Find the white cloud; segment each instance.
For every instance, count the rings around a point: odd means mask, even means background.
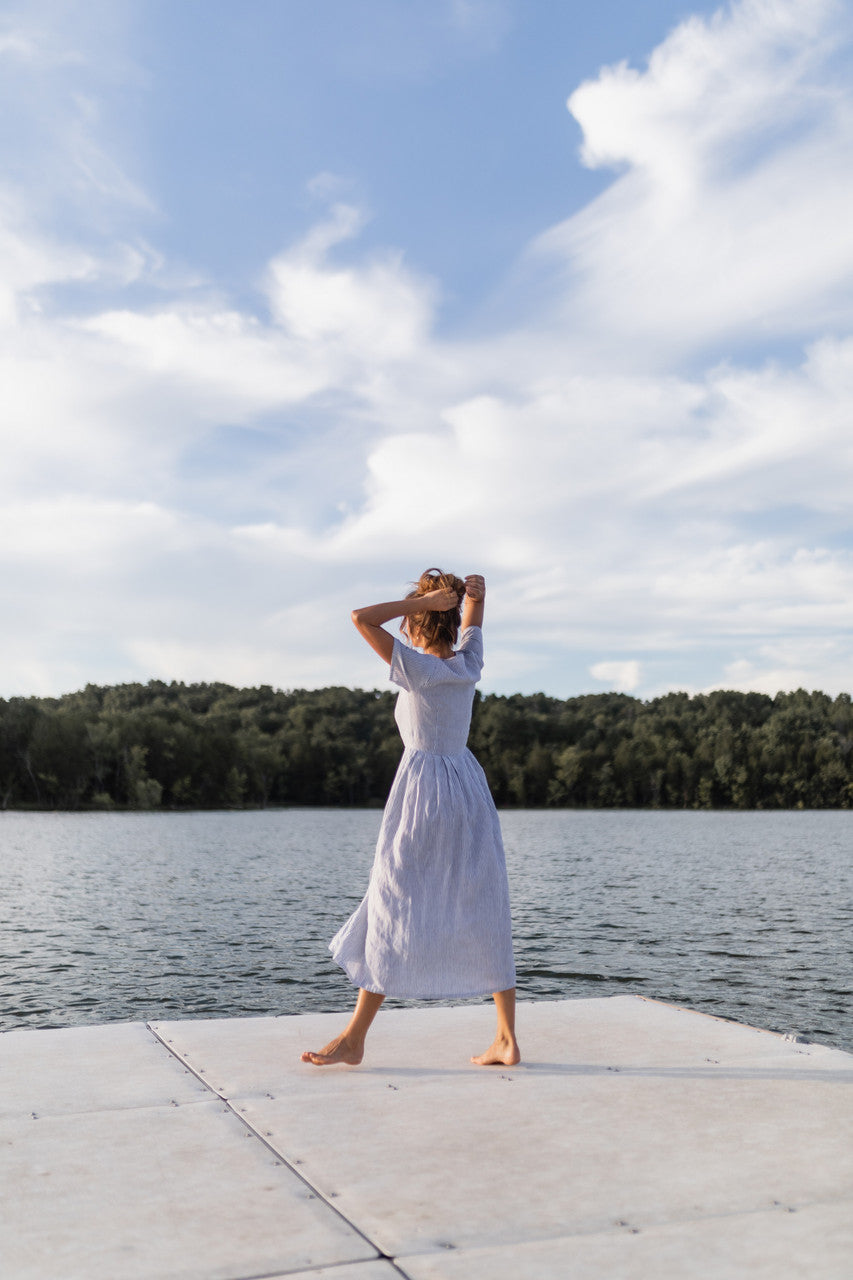
[[[15,208],[14,200],[0,191],[0,332],[16,324],[20,317],[22,301],[25,312],[33,309],[32,294],[42,286],[91,279],[97,269],[91,255],[77,249],[54,244],[25,226],[25,213]]]
[[[420,351],[428,335],[433,305],[433,288],[406,270],[400,255],[388,255],[357,268],[328,265],[328,250],[357,233],[362,222],[360,212],[351,206],[337,205],[331,218],[313,229],[301,243],[271,262],[269,293],[272,314],[285,331],[306,344],[332,345],[371,363],[410,357]]]
[[[254,318],[211,302],[206,305],[179,305],[146,313],[129,310],[103,313],[80,324],[85,331],[101,336],[113,349],[113,358],[126,364],[138,377],[171,383],[177,395],[192,396],[196,407],[206,406],[205,418],[244,417],[268,408],[304,400],[329,384],[330,372],[316,352],[297,352]]]
[[[7,690],[22,692],[147,675],[279,684],[380,683],[383,674],[350,632],[349,607],[395,591],[428,563],[488,574],[492,686],[573,692],[586,676],[639,694],[669,683],[665,663],[693,664],[690,683],[766,688],[774,681],[837,688],[850,684],[853,564],[846,513],[853,481],[853,366],[849,146],[853,138],[853,94],[825,69],[840,39],[836,5],[748,0],[710,21],[689,20],[656,51],[644,72],[616,67],[572,95],[589,163],[625,167],[604,196],[536,242],[530,257],[551,273],[537,320],[480,340],[436,336],[437,289],[396,254],[359,254],[360,210],[342,203],[270,262],[256,311],[200,286],[160,288],[160,301],[62,310],[47,285],[163,276],[155,255],[116,234],[99,250],[49,236],[11,195],[0,208],[9,330],[0,366],[5,398],[0,559],[16,608],[0,645]],[[145,208],[110,164],[98,111],[76,115],[83,142],[66,139],[77,172],[84,154],[107,157],[85,177],[100,202]],[[737,358],[737,335],[767,338],[802,333],[807,349],[772,359]]]
[[[254,414],[304,402],[325,391],[357,401],[374,399],[386,366],[421,357],[428,340],[433,300],[433,286],[409,273],[399,256],[391,255],[354,267],[340,267],[327,260],[332,247],[357,233],[362,219],[357,209],[337,205],[331,218],[315,226],[302,242],[271,261],[267,288],[272,324],[229,306],[213,295],[143,311],[127,309],[100,313],[82,322],[80,328],[105,340],[113,358],[144,379],[161,382],[166,394],[191,396],[197,413],[244,420]]]
[[[636,689],[640,682],[640,665],[635,659],[625,661],[603,661],[591,665],[589,671],[594,680],[606,683],[608,687],[619,692],[631,692]]]
[[[817,636],[805,638],[784,639],[761,645],[752,657],[739,659],[727,664],[717,685],[746,692],[752,690],[773,695],[780,690],[815,689],[833,694],[851,689],[850,673],[853,662],[853,642]]]
[[[588,165],[622,168],[613,184],[581,212],[539,237],[528,262],[541,289],[549,276],[558,283],[551,302],[587,359],[660,367],[712,344],[811,333],[818,327],[849,323],[853,315],[853,242],[847,232],[853,185],[849,156],[853,138],[853,113],[848,84],[830,69],[832,52],[848,37],[843,7],[828,0],[745,0],[709,20],[693,18],[679,26],[655,52],[642,72],[621,63],[574,91],[568,105],[584,131],[583,155]]]
[[[154,637],[130,639],[126,646],[128,655],[150,679],[181,680],[188,683],[224,680],[241,688],[269,684],[290,689],[322,687],[341,683],[338,662],[332,654],[318,654],[304,644],[298,649],[293,645],[290,651],[265,646],[255,637],[249,640],[225,642],[214,639],[203,641],[198,638],[185,642]],[[363,682],[369,687],[377,681],[369,678]]]
[[[706,20],[695,16],[683,22],[652,54],[643,73],[623,63],[603,70],[597,80],[586,83],[572,93],[568,105],[584,130],[582,158],[591,167],[627,164],[656,174],[660,194],[682,191],[715,161],[726,171],[738,155],[731,150],[733,142],[740,147],[767,128],[777,136],[783,127],[824,104],[832,86],[812,82],[823,56],[828,26],[842,11],[836,0],[743,0]]]
[[[0,35],[0,56],[7,57],[11,55],[26,60],[32,60],[36,58],[38,51],[33,41],[20,32],[11,32],[7,34]]]

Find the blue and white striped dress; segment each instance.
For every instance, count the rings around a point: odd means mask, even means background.
[[[330,943],[331,954],[356,986],[378,993],[405,998],[451,998],[483,995],[515,987],[508,885],[499,820],[482,768],[466,746],[475,686],[483,668],[482,631],[476,626],[461,631],[459,647],[450,659],[442,659],[395,641],[389,679],[400,687],[395,715],[405,748],[385,808],[367,895]]]

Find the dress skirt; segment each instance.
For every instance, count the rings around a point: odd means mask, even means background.
[[[470,751],[450,756],[409,749],[405,750],[384,813],[368,890],[359,907],[329,944],[332,955],[357,987],[401,998],[461,998],[489,994],[515,987],[508,884],[499,821],[483,770]]]

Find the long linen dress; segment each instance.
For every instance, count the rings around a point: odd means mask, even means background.
[[[356,986],[378,993],[405,998],[447,998],[483,995],[515,987],[508,885],[499,819],[482,769],[466,745],[475,686],[482,669],[482,632],[478,626],[461,631],[459,647],[451,658],[443,659],[395,641],[389,679],[401,688],[394,713],[405,747],[385,808],[367,893],[360,906],[329,943],[332,955]]]

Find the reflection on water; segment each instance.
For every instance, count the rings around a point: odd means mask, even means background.
[[[0,917],[0,1029],[170,1017],[245,1015],[345,1009],[352,990],[327,953],[327,942],[365,891],[380,815],[377,811],[277,810],[241,813],[143,814],[1,814],[0,825],[3,907]],[[520,998],[547,999],[634,992],[853,1050],[853,813],[502,812],[512,895]]]

